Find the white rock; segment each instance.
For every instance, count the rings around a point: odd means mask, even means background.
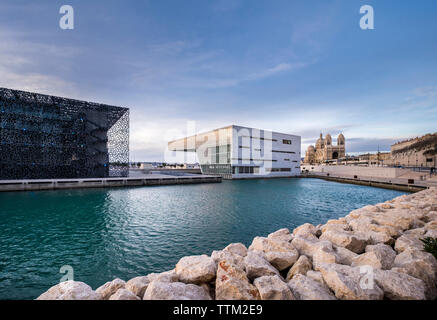
[[[317,249],[313,255],[313,262],[314,269],[318,270],[317,269],[320,264],[334,264],[336,263],[338,259],[335,254],[334,252],[335,251],[330,249],[325,247],[326,248],[320,247],[322,248]]]
[[[366,243],[370,245],[382,244],[393,245],[395,242],[394,238],[391,236],[386,232],[380,232],[369,230],[367,231],[360,231],[354,232],[354,234],[363,240],[365,240]]]
[[[276,276],[265,276],[255,279],[254,284],[258,290],[261,298],[261,300],[294,300],[294,297],[290,289],[287,285],[279,276],[275,275]]]
[[[131,279],[126,283],[125,288],[130,291],[137,296],[142,298],[147,288],[151,281],[149,277],[147,276],[140,276],[132,279]]]
[[[328,230],[321,235],[320,239],[329,241],[336,245],[336,246],[340,246],[345,248],[351,251],[356,253],[360,253],[364,252],[365,247],[367,243],[365,239],[356,235],[351,232],[345,231],[338,231]]]
[[[312,259],[314,253],[320,248],[325,248],[329,250],[334,248],[331,243],[332,242],[326,241],[321,241],[317,239],[312,239],[306,238],[299,236],[297,236],[293,239],[292,244],[298,251],[300,255],[305,255],[310,258]]]
[[[260,237],[256,237],[249,248],[249,251],[256,251],[264,253],[267,260],[271,264],[277,269],[281,271],[293,265],[297,260],[299,256],[298,252],[292,244],[286,241],[282,241],[277,239],[272,239]]]
[[[307,277],[318,282],[323,285],[327,287],[327,286],[324,280],[323,281],[323,277],[321,273],[321,272],[316,271],[312,270],[309,270],[306,274]]]
[[[406,271],[406,273],[416,278],[423,280],[427,288],[426,293],[427,299],[433,299],[437,298],[436,278],[437,272],[437,261],[432,254],[426,252],[415,250],[408,249],[396,256],[394,263],[394,267],[402,269]]]
[[[175,271],[178,276],[180,281],[186,283],[193,283],[195,284],[206,283],[214,279],[216,274],[216,264],[212,258],[205,255],[198,256],[192,256],[182,257],[176,265]]]
[[[416,234],[404,234],[396,240],[395,247],[396,252],[400,253],[408,249],[421,251],[423,248],[423,243],[418,239],[422,238],[422,237]]]
[[[148,287],[144,295],[143,300],[211,300],[209,293],[202,287],[197,285],[191,284],[187,284],[180,282],[170,282],[152,281]]]
[[[281,229],[268,235],[269,240],[270,239],[275,239],[290,242],[293,240],[293,236],[287,228],[282,228],[284,229]]]
[[[367,280],[369,275],[365,273],[361,273],[359,267],[352,267],[344,265],[334,264],[322,264],[317,267],[322,274],[325,282],[328,286],[335,294],[338,299],[345,300],[379,300],[383,299],[384,294],[381,288],[379,288],[374,282],[371,286]]]
[[[406,274],[396,272],[389,270],[375,270],[374,279],[378,286],[382,288],[386,297],[392,300],[425,300],[425,292],[426,288],[424,282],[421,280],[413,277]]]
[[[37,300],[101,300],[101,296],[97,293],[93,291],[91,287],[84,283],[71,280],[63,282],[50,288],[49,290],[38,297]]]
[[[295,237],[299,236],[304,238],[317,239],[317,236],[318,230],[314,225],[307,223],[304,224],[298,227],[293,230],[293,236]]]
[[[247,255],[244,259],[245,270],[248,278],[252,280],[259,277],[273,275],[279,275],[279,271],[272,266],[264,257],[262,253],[255,251],[249,251]]]
[[[244,256],[239,255],[227,250],[223,250],[219,251],[213,251],[211,255],[211,258],[215,261],[216,265],[221,261],[227,261],[234,264],[243,269],[244,269]]]
[[[388,211],[390,212],[385,212],[377,214],[373,217],[377,224],[391,226],[396,228],[400,228],[402,230],[406,230],[410,229],[413,222],[416,218],[412,215],[410,210],[406,209],[392,209]]]
[[[100,295],[103,300],[107,300],[120,289],[125,287],[126,283],[126,282],[120,279],[117,278],[112,281],[106,283],[97,289],[96,288],[96,293],[100,294]]]
[[[288,286],[289,286],[293,294],[297,300],[336,300],[336,298],[329,288],[323,284],[308,277],[300,274],[296,274],[293,279],[288,282]]]
[[[392,268],[396,257],[396,252],[391,248],[393,247],[383,244],[378,244],[376,245],[369,245],[365,248],[366,253],[373,252],[375,253],[381,265],[380,269],[388,270]]]
[[[257,288],[251,284],[250,284],[245,272],[241,269],[234,265],[226,261],[221,261],[218,265],[216,281],[216,289],[215,294],[216,300],[259,300],[260,296]]]
[[[125,288],[130,291],[137,296],[141,298],[143,297],[146,290],[148,286],[152,281],[157,280],[164,282],[174,282],[178,281],[178,277],[175,272],[175,270],[165,272],[161,273],[153,273],[146,276],[142,276],[136,277],[130,280],[126,283]]]
[[[312,264],[310,260],[305,255],[301,255],[297,261],[290,269],[287,274],[286,280],[287,282],[291,280],[296,274],[299,274],[306,275],[307,272],[312,269]]]
[[[109,300],[141,300],[141,299],[130,291],[126,289],[120,288],[122,289],[118,289],[114,294],[110,296]]]
[[[232,243],[222,250],[227,251],[228,251],[234,254],[244,257],[248,254],[247,253],[248,250],[244,244],[240,243]]]
[[[333,246],[334,248],[334,252],[336,257],[337,263],[347,265],[351,265],[354,258],[358,256],[359,255],[345,248],[337,246]]]

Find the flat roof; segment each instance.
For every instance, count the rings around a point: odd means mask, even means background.
[[[173,140],[168,142],[168,144],[176,142],[184,139],[188,139],[193,138],[197,136],[204,135],[214,132],[227,129],[236,127],[239,128],[256,130],[272,132],[273,133],[287,135],[295,137],[299,137],[301,136],[280,132],[274,131],[266,129],[262,129],[258,128],[248,127],[237,125],[229,125],[227,126],[226,126],[211,130],[203,132],[197,133],[197,134],[184,137],[176,139]]]

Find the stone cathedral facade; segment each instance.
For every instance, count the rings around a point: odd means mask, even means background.
[[[337,139],[337,145],[333,145],[331,135],[328,133],[324,139],[322,133],[314,146],[312,145],[308,147],[305,157],[304,162],[310,164],[315,164],[322,163],[329,160],[334,160],[339,159],[345,157],[345,138],[343,134],[340,134]]]

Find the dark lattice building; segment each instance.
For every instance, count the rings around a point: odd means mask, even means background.
[[[21,91],[0,88],[0,180],[17,179],[91,178],[117,177],[128,176],[129,150],[129,109],[107,105],[69,99]]]

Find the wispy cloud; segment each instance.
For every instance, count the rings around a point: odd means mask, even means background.
[[[66,95],[73,94],[74,90],[74,84],[67,81],[57,74],[67,72],[65,60],[78,52],[76,48],[63,48],[61,49],[56,46],[28,40],[24,33],[14,32],[0,32],[0,86],[5,87],[51,94]]]
[[[404,102],[400,106],[401,111],[418,111],[426,113],[437,112],[437,86],[427,86],[425,87],[415,88],[412,92],[412,94],[405,98]]]

